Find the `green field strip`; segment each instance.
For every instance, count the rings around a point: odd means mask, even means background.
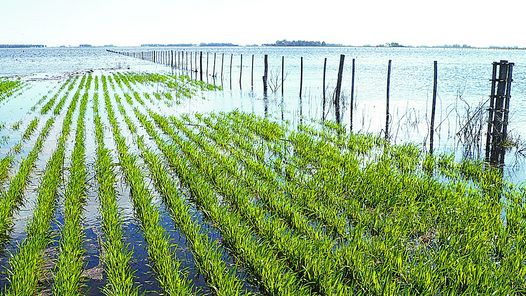
[[[128,154],[125,140],[120,131],[112,108],[110,98],[106,89],[104,94],[107,112],[117,147],[119,160],[126,179],[131,189],[131,195],[137,215],[142,227],[145,239],[148,245],[148,253],[155,271],[160,285],[167,294],[172,295],[190,295],[192,289],[186,278],[185,274],[180,271],[180,262],[176,259],[175,254],[171,251],[168,236],[165,231],[159,223],[159,210],[151,203],[152,197],[143,179],[141,170],[137,165],[135,156]]]
[[[72,117],[80,96],[80,87],[73,98],[68,108],[63,124],[61,135],[58,141],[57,148],[48,162],[39,189],[36,208],[33,214],[33,218],[27,227],[27,237],[20,246],[17,253],[9,259],[9,285],[5,292],[6,295],[33,295],[37,293],[39,288],[38,284],[41,276],[44,262],[44,251],[50,243],[52,239],[49,232],[54,214],[55,207],[57,199],[57,194],[62,174],[62,168],[65,155],[65,144],[70,132]]]
[[[15,158],[14,156],[21,151],[23,143],[29,140],[36,130],[40,119],[36,117],[31,120],[22,134],[20,141],[12,147],[7,155],[3,157],[0,161],[0,184],[3,184],[9,176],[9,171],[12,167]],[[42,98],[44,99],[47,97],[45,96]]]
[[[163,201],[170,210],[171,216],[175,223],[182,231],[191,244],[197,266],[200,272],[205,275],[207,281],[215,295],[238,295],[245,294],[242,290],[243,284],[227,266],[221,258],[222,254],[216,241],[211,241],[206,234],[201,232],[201,227],[197,222],[192,220],[189,207],[185,202],[172,178],[166,173],[166,169],[162,163],[161,159],[146,146],[142,138],[137,136],[135,124],[131,120],[125,112],[121,102],[117,100],[119,107],[119,111],[124,118],[129,128],[135,136],[135,140],[141,151],[141,154],[151,173],[154,184],[163,197]]]
[[[247,178],[251,173],[247,171],[239,171],[239,166],[229,158],[224,157],[215,152],[215,156],[210,155],[206,156],[202,153],[201,157],[207,160],[199,162],[196,157],[193,161],[200,165],[200,169],[215,186],[219,193],[228,199],[230,203],[246,220],[250,222],[258,234],[269,241],[272,247],[286,258],[294,270],[303,273],[304,279],[307,283],[311,284],[316,292],[333,295],[335,294],[344,295],[349,292],[349,287],[342,281],[340,270],[333,260],[332,252],[334,245],[332,240],[319,238],[315,240],[305,238],[290,231],[286,224],[276,218],[272,219],[266,215],[266,211],[250,202],[253,195],[244,186],[240,186],[240,178]],[[178,136],[173,129],[167,128],[168,120],[156,114],[149,114],[159,123],[163,122],[163,131],[171,136],[175,140]],[[235,176],[230,174],[237,171],[241,175]],[[184,125],[178,125],[179,130],[185,129]],[[211,157],[219,161],[214,164]],[[263,186],[259,182],[256,186]],[[211,148],[209,152],[214,153]],[[190,137],[189,133],[184,134]]]
[[[284,261],[278,259],[277,254],[270,250],[268,244],[260,242],[254,238],[250,228],[241,218],[238,214],[231,212],[218,204],[217,195],[208,182],[188,162],[173,145],[162,140],[149,120],[135,108],[136,115],[141,123],[163,152],[173,168],[177,171],[181,181],[189,188],[202,210],[215,224],[220,229],[224,241],[231,246],[231,250],[241,259],[253,275],[257,277],[260,286],[270,294],[285,295],[307,295],[311,293],[309,288],[300,284],[295,274],[289,270]],[[187,153],[194,153],[189,151],[193,148],[182,142],[177,145]]]
[[[12,178],[6,191],[1,193],[0,204],[0,245],[3,245],[7,240],[11,228],[13,211],[17,208],[22,199],[24,190],[27,184],[29,176],[34,169],[35,163],[52,126],[54,124],[56,117],[50,117],[46,122],[35,143],[32,149],[27,156],[23,159],[17,172]]]
[[[64,90],[66,90],[65,97],[72,91],[76,82],[78,78],[78,76],[74,76],[76,77],[71,77],[67,79],[65,83],[63,83],[59,89],[42,107],[39,114],[43,115],[47,114],[53,107],[56,101],[60,95]]]
[[[8,79],[0,78],[0,102],[10,99],[16,92],[22,92],[24,87],[26,87],[26,83],[19,80],[12,80]]]
[[[86,194],[86,178],[85,149],[84,145],[85,135],[85,129],[84,124],[86,109],[88,101],[88,92],[91,78],[91,74],[87,81],[80,105],[79,115],[77,121],[77,127],[75,135],[75,142],[72,157],[69,180],[65,193],[64,218],[64,224],[61,230],[61,238],[59,244],[59,251],[58,260],[55,268],[55,272],[53,288],[53,294],[58,295],[82,295],[82,279],[81,277],[84,265],[83,258],[85,252],[82,247],[82,242],[84,238],[84,234],[82,224],[82,210]]]
[[[131,268],[130,263],[132,257],[132,253],[124,243],[123,224],[121,215],[119,213],[119,206],[117,202],[116,183],[116,175],[113,167],[112,158],[108,149],[104,147],[104,128],[99,113],[99,94],[95,93],[93,97],[93,106],[95,133],[97,146],[95,167],[98,186],[98,198],[100,201],[100,210],[104,235],[104,239],[101,246],[103,250],[101,259],[104,265],[104,270],[107,280],[102,292],[106,295],[138,295],[138,288],[134,283],[134,273]]]
[[[253,173],[249,174],[238,175],[237,170],[231,172],[241,183],[250,188],[253,194],[258,196],[263,205],[271,212],[282,217],[287,224],[296,231],[301,233],[314,240],[325,239],[332,239],[325,236],[324,229],[319,229],[312,224],[308,217],[303,215],[300,207],[290,201],[297,198],[296,196],[286,197],[289,191],[285,191],[281,183],[277,181],[278,177],[270,168],[258,161],[246,156],[243,152],[232,148],[229,144],[228,137],[225,133],[213,133],[200,124],[195,133],[185,126],[190,125],[196,126],[196,124],[188,118],[184,123],[175,118],[170,117],[170,120],[191,139],[195,142],[203,149],[210,152],[215,151],[238,162],[238,164],[243,165],[243,170]]]

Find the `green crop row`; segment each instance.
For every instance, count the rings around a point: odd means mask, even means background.
[[[17,91],[23,88],[24,84],[23,82],[18,79],[17,80],[13,80],[0,78],[0,102],[4,100],[12,95]]]
[[[210,185],[188,161],[174,146],[161,139],[151,123],[136,109],[136,115],[148,133],[156,142],[178,174],[182,182],[190,190],[202,209],[221,231],[224,240],[258,279],[259,285],[270,294],[285,295],[303,295],[310,294],[310,290],[306,287],[299,284],[296,275],[289,270],[284,261],[278,259],[277,254],[269,249],[269,245],[254,238],[249,226],[241,218],[238,214],[230,212],[220,205],[215,192]],[[180,141],[177,146],[185,153],[196,157],[194,148]],[[169,128],[166,122],[159,124],[164,128]]]
[[[199,224],[192,220],[189,207],[184,200],[171,177],[166,173],[166,169],[158,156],[147,148],[142,138],[136,136],[135,138],[144,159],[150,170],[157,190],[162,194],[163,200],[168,206],[173,220],[186,236],[191,245],[199,271],[206,275],[207,281],[216,295],[240,295],[242,284],[227,267],[221,257],[222,256],[216,241],[210,241],[207,235],[201,232]],[[121,114],[124,118],[130,130],[136,135],[136,128],[134,124],[125,112],[119,99],[117,101]]]
[[[443,274],[424,269],[418,262],[434,252],[427,250],[412,257],[407,255],[417,234],[425,241],[437,239],[439,227],[442,234],[450,232],[461,238],[456,230],[452,232],[448,228],[455,227],[455,222],[478,229],[485,229],[489,224],[501,225],[497,209],[499,193],[505,196],[521,195],[504,186],[498,172],[486,169],[481,162],[464,161],[457,163],[443,156],[431,161],[414,146],[410,145],[391,146],[374,137],[357,135],[350,136],[342,135],[340,129],[329,124],[318,130],[302,125],[297,132],[288,132],[286,138],[269,123],[252,125],[243,118],[230,125],[251,127],[242,130],[252,138],[255,133],[268,143],[242,143],[243,132],[236,135],[212,132],[211,122],[205,123],[210,129],[205,129],[194,122],[189,122],[189,126],[197,126],[201,138],[195,138],[197,144],[207,156],[200,156],[219,160],[223,154],[238,161],[234,166],[228,160],[220,161],[216,170],[226,167],[226,172],[236,176],[235,169],[243,173],[235,178],[243,182],[258,180],[270,188],[277,188],[278,196],[283,194],[291,199],[286,205],[289,215],[298,211],[317,221],[310,221],[311,225],[321,222],[325,227],[333,227],[339,246],[331,256],[347,283],[357,280],[354,291],[368,293],[415,291],[433,291],[445,289],[449,291],[465,291],[467,276],[457,269],[470,264],[461,255],[467,250],[460,243],[482,242],[490,237],[485,234],[477,237],[471,231],[468,239],[447,242],[458,249],[442,250],[433,257],[449,256],[460,259],[461,263],[445,268],[459,277],[446,283],[436,279]],[[428,207],[431,201],[445,205],[450,210],[454,208],[467,209],[464,204],[469,201],[470,205],[490,200],[486,207],[477,206],[477,213],[466,215],[484,223],[472,223],[470,219],[447,218],[444,211],[436,212],[436,206]],[[474,281],[477,291],[488,291],[500,285],[494,283]],[[268,207],[271,213],[278,214],[294,229],[298,229],[298,225],[277,208]],[[501,274],[506,271],[491,267],[480,271],[487,279],[492,274]],[[415,262],[416,266],[402,272],[398,262]],[[348,243],[364,236],[374,238],[351,247]],[[260,199],[274,200],[273,193],[260,190]],[[403,219],[391,220],[395,218],[384,214],[392,212],[394,207]],[[386,258],[385,262],[373,264],[372,254]],[[426,172],[429,165],[438,170],[432,176]],[[431,221],[442,221],[434,228],[429,226]],[[393,252],[385,254],[378,251],[384,247]],[[429,278],[435,278],[436,286],[429,285]],[[206,141],[212,141],[218,145],[208,146]],[[253,157],[247,158],[243,153],[250,152]],[[184,124],[176,126],[184,131]],[[426,220],[435,215],[439,215],[433,220]],[[198,171],[209,172],[204,167]],[[253,183],[253,189],[261,183]],[[484,211],[495,213],[488,216]],[[383,238],[389,234],[393,239]],[[270,196],[261,198],[264,193]],[[249,175],[244,170],[254,173]]]
[[[142,173],[141,169],[137,166],[136,157],[129,154],[125,139],[122,135],[116,120],[107,88],[103,87],[105,100],[106,109],[117,148],[120,163],[127,181],[131,188],[131,196],[138,219],[141,223],[145,239],[148,245],[148,253],[150,257],[160,285],[167,294],[174,295],[186,295],[191,294],[191,288],[185,276],[180,270],[180,262],[176,259],[174,254],[170,249],[169,239],[165,231],[159,223],[159,211],[152,205],[152,197],[143,179]],[[107,77],[109,81],[112,81],[111,77]]]
[[[82,295],[82,289],[81,275],[83,270],[83,259],[84,251],[82,247],[82,242],[84,237],[82,226],[82,209],[86,195],[86,182],[85,147],[84,141],[85,135],[85,129],[84,122],[88,98],[88,92],[92,77],[89,73],[83,96],[80,104],[79,115],[77,121],[77,125],[74,148],[72,154],[72,161],[70,171],[69,182],[65,191],[64,222],[61,233],[61,239],[59,245],[59,254],[57,263],[55,267],[55,281],[53,287],[53,293],[56,295]]]
[[[308,222],[300,215],[294,215],[281,196],[269,194],[276,188],[267,187],[265,183],[257,181],[251,171],[242,169],[234,159],[225,157],[206,143],[200,134],[191,133],[185,125],[178,121],[171,118],[175,126],[183,132],[185,136],[199,144],[203,147],[208,146],[203,152],[202,160],[194,159],[203,173],[213,183],[215,187],[244,218],[250,222],[258,235],[270,242],[273,248],[283,256],[297,272],[302,272],[306,282],[312,285],[314,290],[324,294],[347,294],[349,289],[341,279],[338,267],[333,261],[331,254],[334,247],[333,242],[314,230],[310,229]],[[289,230],[288,226],[280,219],[268,216],[263,208],[257,204],[262,202],[272,204],[270,207],[285,214],[296,227],[302,227],[303,231],[312,234],[309,238]],[[151,112],[150,115],[158,122],[162,122],[167,120]],[[179,137],[172,129],[164,129],[172,138]],[[253,196],[259,197],[259,203],[251,202]],[[254,193],[249,191],[248,187],[254,190]]]
[[[67,92],[65,94],[60,100],[57,104],[53,110],[53,114],[56,116],[60,114],[61,111],[64,104],[65,104],[70,92],[74,89],[76,81],[77,81],[79,76],[76,76],[74,80],[68,86]],[[80,81],[78,88],[79,88],[84,85],[86,77],[82,75],[82,79]]]
[[[99,112],[99,94],[95,93],[93,97],[93,107],[96,143],[97,143],[95,168],[98,185],[98,198],[100,202],[100,211],[102,218],[103,229],[105,238],[102,243],[103,252],[102,259],[107,280],[103,292],[106,295],[138,295],[138,289],[134,285],[134,276],[130,266],[132,254],[124,244],[122,224],[122,219],[119,213],[119,206],[117,202],[117,195],[115,187],[116,181],[115,173],[113,169],[112,158],[108,149],[104,148],[104,129]],[[95,79],[95,85],[98,85],[99,79]]]
[[[80,94],[80,86],[70,104],[65,118],[63,123],[62,132],[58,141],[57,148],[48,162],[39,189],[36,207],[33,214],[33,217],[27,227],[27,237],[20,246],[17,253],[9,259],[9,280],[10,284],[5,293],[7,295],[33,295],[37,293],[38,289],[38,283],[41,277],[44,260],[44,251],[52,239],[49,232],[54,213],[57,197],[57,190],[60,183],[65,153],[65,144],[70,131],[73,113],[76,107]]]
[[[201,81],[192,80],[187,76],[181,76],[165,75],[154,73],[128,73],[120,76],[120,80],[121,78],[127,86],[131,83],[136,84],[156,84],[161,85],[175,92],[176,99],[193,98],[201,91],[213,91],[221,88]],[[172,95],[165,92],[164,97],[168,100],[173,99]],[[160,93],[157,92],[153,94],[160,100],[161,98]]]
[[[56,101],[64,89],[68,88],[68,90],[65,96],[67,97],[67,94],[71,91],[70,86],[74,84],[79,76],[75,76],[75,78],[71,77],[66,80],[61,86],[58,90],[50,99],[50,100],[45,103],[42,107],[40,111],[41,114],[43,115],[48,113],[54,105]]]
[[[469,262],[475,255],[466,256],[464,245],[485,245],[484,241],[492,237],[482,234],[466,233],[466,229],[493,229],[490,231],[506,238],[506,234],[488,225],[502,225],[500,214],[502,206],[495,197],[495,189],[499,187],[505,196],[514,195],[499,185],[503,181],[496,180],[495,172],[491,170],[483,170],[480,164],[468,164],[460,163],[452,175],[457,176],[464,171],[483,176],[487,183],[493,183],[493,191],[484,186],[472,187],[461,181],[441,183],[422,172],[418,172],[419,155],[413,147],[407,146],[384,147],[384,152],[369,158],[369,162],[359,166],[337,169],[347,162],[353,161],[351,156],[339,151],[335,154],[327,153],[328,146],[322,146],[323,142],[314,141],[296,141],[296,147],[301,157],[293,156],[299,159],[311,159],[302,165],[315,167],[317,175],[309,175],[310,186],[323,193],[316,198],[320,200],[340,197],[332,208],[329,203],[324,208],[336,210],[345,209],[344,216],[349,219],[352,238],[359,237],[380,237],[371,241],[372,245],[367,241],[358,240],[356,251],[341,249],[342,258],[370,258],[381,245],[373,245],[381,243],[392,253],[387,254],[378,254],[379,258],[390,258],[394,253],[401,252],[391,261],[396,262],[419,261],[419,256],[433,257],[458,258],[460,264],[442,264],[450,273],[460,275],[446,284],[436,279],[441,277],[439,272],[429,271],[425,272],[423,267],[409,268],[412,278],[408,281],[406,274],[402,277],[396,273],[391,274],[376,268],[366,264],[375,260],[361,260],[349,265],[358,267],[354,276],[359,278],[361,282],[371,282],[379,284],[363,286],[364,291],[374,292],[375,286],[401,285],[401,289],[445,289],[449,291],[466,288],[462,284],[464,274],[452,267],[469,266]],[[406,250],[398,250],[401,242],[412,245],[415,235],[427,244],[435,242],[446,233],[450,233],[447,243],[449,249],[427,250],[422,254],[405,256],[413,247],[406,246]],[[501,289],[498,282],[493,283],[472,281],[470,285],[477,287],[478,291]],[[487,280],[500,278],[490,275],[506,273],[505,269],[480,269]],[[344,137],[337,146],[355,151]],[[468,200],[471,205],[480,204],[467,213],[463,211],[469,208],[464,205]],[[423,275],[430,276],[436,286],[430,285]],[[413,286],[406,286],[405,282],[397,283],[400,278],[413,283]],[[393,222],[391,214],[395,208],[398,218]],[[322,169],[328,165],[335,169],[322,173]],[[462,218],[457,214],[444,216],[445,212],[456,213],[462,211]],[[340,181],[333,176],[345,173],[345,177]],[[516,258],[508,257],[504,262],[518,262]],[[463,234],[456,232],[458,225],[463,225]],[[368,152],[370,145],[364,145],[360,150]],[[436,212],[437,205],[449,209]],[[387,259],[381,266],[385,267],[390,265]],[[302,146],[309,149],[300,152]],[[408,218],[400,218],[412,213]],[[331,198],[334,191],[338,193]],[[305,140],[311,138],[304,135]],[[324,147],[317,151],[316,147]],[[492,213],[489,217],[485,212]]]
[[[9,174],[9,170],[11,167],[14,160],[14,153],[18,153],[22,146],[21,146],[24,141],[27,141],[36,129],[36,127],[38,124],[38,118],[34,118],[27,127],[23,134],[22,139],[11,149],[13,153],[9,153],[9,154],[4,157],[0,160],[0,184],[4,183],[7,178]]]
[[[39,118],[33,118],[30,122],[23,133],[22,132],[22,137],[20,141],[12,147],[10,153],[4,157],[0,161],[0,183],[4,183],[8,176],[8,172],[11,167],[14,160],[14,156],[13,153],[19,153],[22,147],[23,142],[27,141],[33,134],[36,130],[37,126],[38,126]],[[54,101],[55,100],[51,99],[45,104],[49,104],[51,106]],[[61,85],[61,89],[64,88],[67,82]],[[58,90],[55,96],[58,96],[60,90]],[[48,98],[45,95],[41,100]],[[16,123],[19,127],[21,121]]]
[[[26,158],[23,159],[21,163],[18,171],[11,180],[8,188],[6,191],[1,193],[0,204],[0,244],[3,245],[6,241],[11,227],[13,210],[20,204],[23,195],[24,189],[28,181],[29,176],[33,169],[36,161],[51,128],[55,121],[55,117],[51,117],[46,122],[32,149]],[[57,105],[56,109],[60,111],[64,103],[59,106]]]

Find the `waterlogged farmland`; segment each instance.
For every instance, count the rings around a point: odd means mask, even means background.
[[[300,124],[294,128],[283,122],[239,111],[200,113],[180,107],[193,100],[207,104],[206,93],[219,91],[218,87],[181,76],[142,72],[97,70],[66,77],[38,88],[43,92],[21,111],[10,116],[2,128],[9,137],[2,145],[0,164],[1,195],[0,200],[0,293],[8,295],[54,294],[59,295],[234,295],[249,294],[276,295],[483,294],[521,294],[526,292],[526,230],[525,187],[507,182],[498,171],[487,168],[483,163],[470,160],[456,162],[452,155],[429,156],[412,144],[393,145],[373,134],[350,134],[332,122],[321,124]],[[13,78],[0,86],[0,98],[9,103],[21,99],[15,93],[28,91],[35,82],[16,82]]]

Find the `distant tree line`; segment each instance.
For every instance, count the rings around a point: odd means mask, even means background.
[[[209,47],[213,47],[232,46],[239,46],[239,45],[231,43],[226,43],[217,42],[213,43],[206,43],[194,44],[188,43],[168,44],[142,44],[141,47],[191,47],[196,46]]]
[[[194,44],[188,43],[180,43],[178,44],[141,44],[141,47],[189,47],[194,46]]]
[[[46,45],[42,45],[24,44],[0,44],[0,48],[42,48],[46,47]]]
[[[199,46],[205,46],[209,47],[220,46],[238,46],[237,44],[229,43],[200,43]]]
[[[287,40],[279,40],[272,44],[263,44],[263,46],[341,46],[337,44],[329,44],[324,41],[316,41],[296,40],[289,41]]]

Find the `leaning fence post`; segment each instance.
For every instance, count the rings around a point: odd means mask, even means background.
[[[389,60],[388,63],[387,83],[386,92],[386,117],[385,136],[385,140],[388,140],[389,138],[389,127],[390,115],[389,110],[390,90],[390,86],[391,66],[391,60]]]
[[[334,99],[335,111],[336,121],[339,125],[341,122],[340,105],[341,87],[343,74],[344,66],[345,55],[341,54],[343,55],[340,55],[340,60],[338,73],[337,80],[335,95]]]
[[[438,73],[437,65],[437,61],[434,61],[434,72],[433,87],[433,91],[432,106],[431,113],[430,134],[430,145],[429,150],[430,154],[433,154],[434,142],[434,133],[435,113],[436,106],[437,92],[437,71]]]

